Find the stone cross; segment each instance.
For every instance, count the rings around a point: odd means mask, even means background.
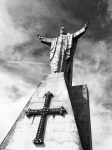
[[[34,144],[43,144],[44,139],[43,135],[44,136],[45,127],[46,123],[47,116],[49,115],[53,115],[53,116],[57,115],[61,115],[63,116],[65,112],[66,114],[66,109],[62,106],[59,108],[49,109],[50,102],[52,97],[53,97],[53,94],[49,92],[45,94],[45,100],[44,107],[41,109],[34,110],[28,109],[28,111],[26,113],[27,117],[36,116],[42,115],[41,116],[41,117],[37,133],[35,139],[33,141]]]

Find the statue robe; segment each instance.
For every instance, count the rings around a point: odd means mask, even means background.
[[[71,34],[69,33],[66,35],[60,35],[59,37],[55,38],[48,38],[42,37],[41,42],[50,46],[51,46],[50,51],[50,62],[51,72],[55,72],[53,73],[60,72],[64,72],[66,77],[70,79],[71,81],[72,76],[72,72],[73,60],[75,49],[76,49],[77,41],[83,34],[85,31],[85,27],[83,27],[83,28],[75,33]]]

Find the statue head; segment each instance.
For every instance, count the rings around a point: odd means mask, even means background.
[[[67,31],[65,27],[61,27],[60,30],[60,34],[66,35],[67,33]]]

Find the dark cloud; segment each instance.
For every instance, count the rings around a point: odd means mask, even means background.
[[[28,0],[23,3],[23,0],[17,1],[12,0],[11,3],[8,3],[8,8],[10,15],[11,13],[12,18],[15,23],[16,28],[22,27],[24,32],[30,35],[31,39],[30,41],[19,45],[15,45],[13,55],[14,57],[13,60],[23,61],[21,60],[40,63],[44,63],[49,64],[49,47],[42,44],[37,38],[37,32],[44,36],[49,37],[55,37],[59,35],[59,30],[61,26],[65,26],[70,32],[74,32],[78,30],[83,26],[85,22],[89,21],[91,25],[87,32],[79,42],[76,51],[75,59],[77,59],[83,63],[88,66],[89,66],[89,72],[94,74],[99,72],[105,75],[112,71],[110,65],[111,56],[108,60],[107,57],[107,51],[111,54],[111,49],[110,38],[112,35],[111,27],[112,23],[109,12],[109,0],[70,0],[72,1],[64,0],[45,0],[41,1],[41,0],[36,1],[34,0],[30,1]],[[30,82],[35,83],[36,77],[34,80],[34,76],[37,76],[36,70],[42,70],[38,71],[38,78],[44,74],[47,73],[48,65],[40,65],[35,66],[25,65],[17,65],[11,65],[13,64],[5,66],[5,68],[14,72],[22,77],[26,80]],[[104,40],[104,45],[98,42]],[[19,54],[18,60],[14,55]],[[27,75],[23,74],[27,71]],[[106,43],[108,47],[105,47]],[[82,69],[85,69],[85,66]],[[80,68],[81,69],[81,65]]]
[[[91,27],[90,32],[91,30],[91,35],[95,40],[99,40],[106,39],[110,34],[111,29],[112,21],[109,20],[109,12],[108,8],[109,2],[108,0],[107,1],[101,0],[77,0],[75,1],[70,1],[68,4],[66,0],[66,3],[62,2],[61,6],[62,5],[65,11],[68,10],[70,14],[73,18],[76,18],[80,20],[84,23],[84,22],[89,21],[91,23]]]
[[[110,72],[112,72],[110,65],[111,56],[107,61],[107,50],[111,55],[111,49],[110,38],[112,35],[111,27],[112,23],[109,12],[109,0],[70,0],[72,1],[64,0],[45,0],[41,1],[41,0],[36,1],[34,0],[30,1],[28,0],[23,3],[23,0],[17,1],[12,0],[11,3],[8,3],[8,9],[10,14],[12,18],[15,23],[15,28],[22,28],[24,32],[30,35],[31,39],[30,41],[22,44],[16,45],[15,44],[13,56],[16,54],[19,54],[18,60],[15,56],[13,60],[24,61],[38,62],[45,63],[49,63],[49,47],[42,44],[37,38],[37,32],[44,36],[49,37],[55,37],[59,35],[59,28],[64,25],[70,32],[74,32],[78,30],[83,26],[85,22],[89,21],[91,25],[87,32],[79,42],[77,48],[75,58],[82,62],[86,62],[89,67],[89,72],[94,74],[98,72],[106,75]],[[26,81],[27,79],[33,83],[34,82],[34,78],[33,74],[37,74],[35,70],[39,70],[41,67],[41,70],[38,76],[40,77],[43,73],[47,72],[42,70],[47,70],[48,66],[43,65],[39,66],[26,66],[28,65],[19,66],[19,70],[15,65],[9,65],[4,67],[15,72],[17,72],[17,74],[21,74]],[[30,75],[25,76],[23,72],[30,72]],[[104,45],[102,43],[98,43],[103,40],[104,41]],[[105,47],[106,43],[108,47]],[[21,68],[21,73],[19,72]]]
[[[108,41],[108,43],[110,43],[112,34],[111,28],[112,22],[109,17],[109,8],[108,10],[109,1],[107,0],[73,0],[70,1],[66,0],[53,0],[55,1],[49,0],[45,0],[41,1],[41,0],[36,1],[34,0],[30,1],[28,0],[23,3],[23,0],[17,1],[12,0],[8,5],[8,10],[15,24],[15,28],[22,28],[24,32],[31,36],[31,40],[25,43],[17,45],[14,46],[13,51],[10,56],[9,60],[22,61],[41,62],[45,63],[49,63],[49,47],[44,45],[38,40],[37,35],[39,32],[42,36],[51,37],[49,38],[59,36],[59,30],[61,26],[65,26],[68,30],[68,32],[74,32],[78,30],[83,27],[85,22],[89,21],[90,23],[90,27],[86,33],[83,37],[83,39],[85,38],[90,40],[91,43],[91,41],[98,42],[102,40]],[[94,56],[93,50],[94,52],[94,48],[89,47],[94,45],[92,44],[87,47],[82,47],[86,50],[84,53],[80,53],[81,49],[82,50],[81,46],[77,47],[76,56],[78,59],[77,51],[80,55],[81,54],[79,58],[81,60],[89,60],[91,65],[98,62],[97,61],[92,55],[91,57],[91,52],[92,52]],[[107,63],[103,61],[100,61],[100,67],[101,67]],[[90,53],[90,55],[87,54]]]
[[[50,68],[48,64],[40,63],[30,64],[26,62],[21,63],[13,62],[9,63],[11,62],[7,63],[6,63],[1,67],[1,71],[3,68],[5,73],[6,71],[6,74],[9,74],[13,76],[13,75],[16,76],[17,76],[23,79],[24,81],[25,82],[29,84],[35,85],[35,87],[37,86],[44,76],[44,75],[49,73],[50,72]]]
[[[16,2],[15,5],[17,7],[10,7],[12,6],[10,3],[9,11],[13,18],[16,24],[25,28],[25,30],[29,30],[28,32],[32,30],[36,32],[32,34],[39,32],[47,36],[53,37],[57,36],[59,32],[59,28],[62,26],[66,26],[67,27],[69,31],[74,32],[83,26],[85,22],[89,21],[91,23],[91,27],[86,37],[96,40],[108,39],[112,32],[111,28],[112,22],[110,19],[109,11],[108,7],[109,3],[109,0],[81,0],[70,0],[72,1],[65,0],[43,1],[38,0],[38,1],[33,0],[32,2],[28,1],[23,3]]]
[[[20,100],[21,98],[21,97],[25,96],[26,93],[25,93],[16,86],[18,85],[13,85],[12,87],[8,88],[6,88],[7,93],[10,99],[11,98],[15,103],[16,100]]]
[[[21,54],[21,58],[19,58],[19,61],[22,60],[39,62],[48,63],[49,61],[49,47],[47,46],[45,46],[40,43],[38,43],[34,41],[30,42],[28,42],[23,44],[17,45],[14,47],[14,53],[15,53],[17,52]],[[42,59],[42,57],[45,57],[45,59]],[[17,61],[17,58],[16,59]]]

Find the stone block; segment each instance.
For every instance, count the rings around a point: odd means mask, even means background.
[[[79,137],[78,132],[74,131],[75,132],[46,132],[45,137],[45,141],[51,141],[49,140],[60,142],[69,142],[67,141],[74,142],[78,142],[79,141]]]
[[[32,109],[42,109],[44,105],[44,103],[42,102],[33,102],[35,103],[31,103],[29,108]]]
[[[54,101],[52,98],[52,101],[50,105],[50,108],[60,108],[62,106],[66,108],[66,107],[71,106],[69,102],[63,101]]]
[[[36,97],[35,99],[34,97],[30,103],[31,104],[36,102],[39,103],[43,103],[44,105],[45,99],[42,97]],[[30,107],[30,106],[29,105],[29,107]]]
[[[30,123],[17,123],[15,130],[16,132],[20,132],[24,131],[27,132],[25,131],[30,131],[32,126],[31,125]]]
[[[40,121],[41,117],[42,116],[36,116],[33,118],[34,117],[29,118],[29,120],[32,119],[32,122],[30,123],[37,124],[37,127]]]
[[[44,132],[53,132],[54,128],[54,124],[50,123],[52,124],[48,124],[48,122],[46,126],[46,131]]]
[[[69,132],[67,131],[71,132],[78,131],[77,128],[76,124],[74,123],[64,123],[65,127],[64,126],[65,132]]]
[[[18,141],[19,139],[19,141],[28,140],[32,141],[33,139],[34,138],[35,138],[36,133],[34,132],[26,132],[22,131],[24,132],[20,131],[22,132],[15,132],[13,136],[12,135],[12,140]]]
[[[64,150],[64,144],[62,142],[50,141],[52,142],[48,141],[50,142],[46,141],[47,144],[44,145],[46,146],[45,150],[59,150],[61,150],[59,149]],[[50,149],[48,149],[48,148],[49,148]]]
[[[64,145],[64,150],[81,150],[79,147],[80,143],[70,142],[65,142]]]
[[[6,150],[14,150],[19,149],[20,145],[20,141],[12,140],[10,141],[9,142],[7,146],[6,145]]]

